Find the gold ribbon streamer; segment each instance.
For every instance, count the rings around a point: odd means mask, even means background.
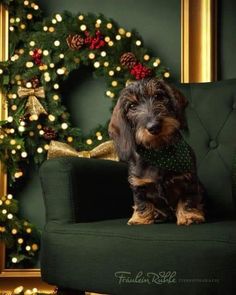
[[[52,140],[50,143],[48,152],[47,159],[50,159],[58,157],[74,157],[93,158],[97,158],[110,160],[117,161],[119,160],[117,155],[113,141],[107,141],[101,144],[90,151],[82,151],[78,152],[68,144]]]
[[[38,115],[43,114],[47,115],[47,112],[39,101],[38,98],[45,98],[45,94],[44,89],[43,87],[35,88],[36,89],[30,88],[25,88],[20,86],[18,89],[18,95],[20,98],[27,97],[28,97],[27,104],[26,102],[26,107],[27,111],[26,114],[30,114],[32,116],[37,115],[35,116],[40,116]]]

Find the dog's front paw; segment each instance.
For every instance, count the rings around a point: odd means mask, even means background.
[[[177,214],[177,225],[189,225],[193,223],[197,223],[197,224],[205,222],[205,218],[203,212],[196,209],[193,209],[191,210],[179,212],[179,214]]]
[[[153,224],[154,222],[154,220],[149,219],[145,219],[138,217],[134,216],[136,217],[132,216],[129,220],[127,224],[130,225],[134,225],[149,224]]]
[[[129,220],[127,224],[130,225],[135,225],[148,224],[152,224],[155,222],[155,218],[154,209],[150,210],[150,207],[154,208],[152,207],[154,206],[149,206],[147,207],[149,208],[144,211],[138,211],[136,206],[134,206],[134,211],[132,216]]]

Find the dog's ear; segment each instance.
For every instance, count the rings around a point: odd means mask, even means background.
[[[131,128],[128,123],[125,117],[124,113],[121,108],[121,100],[119,99],[113,111],[109,125],[108,130],[110,136],[114,141],[116,149],[118,156],[121,161],[128,161],[132,155],[134,148],[134,140],[132,135]]]
[[[180,126],[181,129],[187,129],[187,122],[185,114],[185,110],[188,104],[188,100],[187,99],[182,93],[182,92],[177,89],[173,87],[172,86],[172,91],[174,98],[176,106],[176,109],[177,115],[181,125]]]
[[[177,89],[172,87],[172,90],[175,98],[177,102],[179,108],[183,111],[184,111],[188,104],[188,101],[181,91],[180,91]]]

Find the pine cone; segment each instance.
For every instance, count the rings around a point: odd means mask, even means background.
[[[127,52],[123,54],[120,58],[120,62],[123,67],[128,67],[126,68],[132,69],[135,65],[137,62],[137,60],[135,56],[132,52]]]
[[[30,81],[32,84],[32,88],[38,88],[40,84],[40,80],[36,77],[32,78]]]
[[[43,135],[44,139],[49,140],[51,140],[56,139],[57,135],[57,132],[55,130],[48,127],[43,127],[44,134]]]
[[[79,50],[84,44],[84,38],[81,36],[77,34],[75,35],[69,35],[66,40],[69,47],[74,50]]]

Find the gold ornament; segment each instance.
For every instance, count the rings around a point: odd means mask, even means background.
[[[26,114],[30,114],[32,116],[38,116],[41,114],[47,114],[46,110],[44,108],[40,102],[39,102],[38,98],[45,98],[45,94],[44,89],[43,87],[35,88],[25,88],[20,86],[18,89],[18,95],[20,98],[27,97],[28,97],[28,100],[26,104],[26,110],[27,108]]]
[[[51,141],[49,147],[47,158],[50,159],[63,156],[66,157],[72,157],[93,158],[97,158],[109,160],[118,161],[118,157],[115,149],[113,141],[110,140],[103,143],[96,147],[90,151],[77,151],[69,145],[68,144],[56,141]]]

